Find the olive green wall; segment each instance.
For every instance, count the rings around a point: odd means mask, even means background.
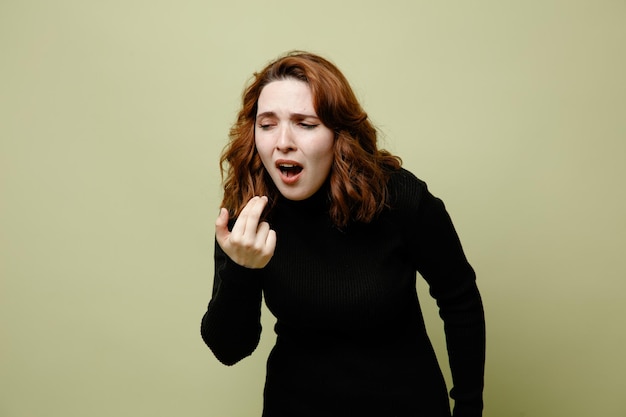
[[[626,2],[618,0],[556,1],[322,1],[303,3],[288,1],[3,0],[0,6],[0,417],[44,417],[177,416],[247,417],[260,415],[265,360],[272,343],[272,320],[266,313],[264,338],[254,355],[232,368],[220,365],[200,340],[199,326],[212,286],[213,225],[220,199],[218,160],[245,81],[271,58],[291,49],[308,49],[329,57],[343,69],[373,120],[384,134],[382,145],[403,157],[406,167],[428,182],[432,191],[444,199],[478,275],[488,317],[488,354],[485,416],[626,417],[624,390],[626,339],[626,186]],[[441,323],[420,282],[432,338],[445,365]]]

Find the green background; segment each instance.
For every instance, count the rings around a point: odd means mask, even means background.
[[[0,15],[0,417],[198,416],[245,417],[260,416],[265,360],[273,342],[272,317],[264,313],[265,334],[255,354],[234,367],[220,365],[201,341],[198,327],[212,287],[213,226],[220,200],[218,157],[235,116],[245,81],[271,59],[290,49],[307,49],[330,58],[344,71],[381,134],[381,145],[404,158],[404,165],[425,181],[446,203],[477,273],[487,312],[488,340],[484,417],[626,417],[624,390],[626,339],[626,186],[626,2],[620,0],[554,1],[316,1],[157,1],[1,0]],[[428,325],[442,365],[446,363],[441,322],[420,281]]]

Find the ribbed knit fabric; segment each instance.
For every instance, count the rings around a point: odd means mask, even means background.
[[[441,201],[430,194],[423,182],[402,168],[389,179],[390,207],[369,224],[354,223],[342,231],[333,226],[328,216],[327,190],[323,189],[308,200],[298,202],[281,199],[270,215],[270,225],[278,233],[275,255],[264,269],[254,270],[235,265],[215,244],[215,273],[213,294],[201,326],[203,339],[222,363],[230,365],[251,354],[257,346],[260,335],[260,309],[263,293],[268,307],[276,317],[277,342],[268,359],[263,417],[438,417],[450,416],[448,395],[438,363],[427,335],[416,291],[416,272],[428,281],[431,294],[437,301],[443,319],[454,386],[450,394],[455,401],[454,417],[481,417],[485,346],[484,313],[473,270],[467,261],[452,223]]]

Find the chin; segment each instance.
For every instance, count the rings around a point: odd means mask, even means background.
[[[297,194],[286,193],[282,193],[283,197],[289,200],[294,201],[301,201],[306,199],[310,196],[304,196]]]
[[[292,190],[282,190],[278,189],[283,197],[289,200],[295,201],[299,201],[304,200],[312,196],[314,193]]]

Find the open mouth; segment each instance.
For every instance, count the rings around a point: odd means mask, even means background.
[[[291,178],[296,176],[302,172],[302,166],[292,163],[278,163],[277,166],[281,173],[284,177]]]

